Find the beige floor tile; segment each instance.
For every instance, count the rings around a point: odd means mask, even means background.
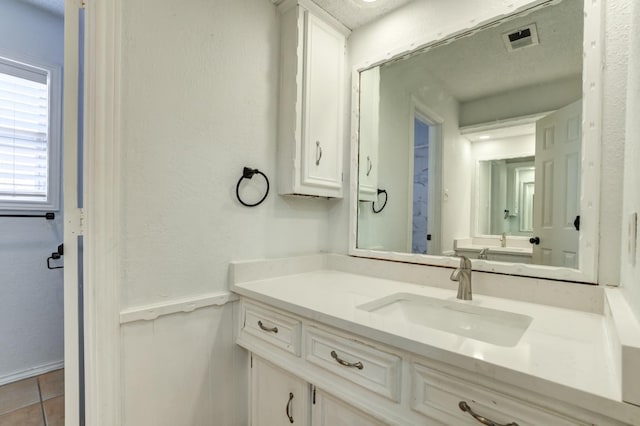
[[[0,389],[0,415],[40,402],[40,397],[36,378],[31,378],[1,386]]]
[[[60,396],[43,402],[43,404],[47,426],[64,426],[65,419],[64,406],[64,396]]]
[[[0,426],[46,426],[43,419],[42,404],[37,403],[11,412],[0,416]]]
[[[40,388],[40,392],[42,400],[43,401],[54,398],[60,396],[64,394],[64,370],[60,369],[42,375],[38,377]]]

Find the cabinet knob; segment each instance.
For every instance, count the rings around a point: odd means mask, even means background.
[[[316,141],[316,166],[318,166],[322,157],[322,149],[320,145],[320,141]]]
[[[371,159],[370,161],[370,156],[367,156],[367,160],[368,168],[366,174],[366,176],[369,176],[372,170],[373,165]]]
[[[540,238],[536,236],[529,239],[529,242],[532,244],[539,245],[540,243]]]

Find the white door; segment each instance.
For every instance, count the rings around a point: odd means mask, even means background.
[[[382,426],[384,423],[355,408],[316,388],[312,400],[312,426]]]
[[[574,225],[574,221],[579,214],[581,143],[581,101],[577,101],[541,119],[536,122],[535,186],[533,228],[533,235],[539,242],[533,244],[533,263],[545,265],[578,268],[578,253],[579,233]]]
[[[253,355],[251,373],[251,425],[256,426],[291,426],[309,426],[309,385],[304,381]]]
[[[82,206],[82,183],[83,160],[79,160],[78,154],[82,141],[84,124],[78,112],[84,109],[81,74],[84,73],[84,54],[81,50],[84,41],[85,27],[83,4],[81,0],[66,0],[64,16],[64,127],[63,147],[64,161],[63,185],[64,223],[64,328],[65,348],[64,355],[65,371],[65,424],[70,425],[84,424],[86,419],[82,417],[85,403],[84,386],[84,348],[82,344],[84,325],[83,311],[79,309],[83,305],[82,248],[80,213]]]
[[[303,96],[304,109],[303,126],[303,184],[332,189],[340,189],[342,185],[342,139],[343,135],[342,122],[342,83],[344,79],[344,62],[345,40],[341,34],[323,21],[305,11],[305,43],[306,53],[304,67],[305,82]]]

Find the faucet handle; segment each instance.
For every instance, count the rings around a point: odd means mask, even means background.
[[[462,255],[460,256],[456,256],[460,258],[460,268],[463,269],[471,269],[472,267],[472,263],[470,259],[467,257]]]

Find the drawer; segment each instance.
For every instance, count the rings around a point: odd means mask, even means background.
[[[419,364],[412,364],[412,409],[431,418],[450,424],[476,426],[482,423],[474,419],[469,412],[463,412],[459,405],[463,400],[475,414],[482,416],[498,424],[509,425],[514,423],[518,426],[550,425],[559,426],[585,424],[575,420],[546,410],[542,408],[474,384]]]
[[[276,312],[248,302],[243,301],[241,314],[242,322],[240,333],[244,333],[258,338],[297,356],[300,356],[301,340],[301,322],[297,319],[286,316]]]
[[[305,341],[306,360],[343,378],[394,401],[399,401],[400,397],[401,365],[401,358],[394,354],[386,352],[360,342],[342,337],[326,331],[311,327],[305,327],[304,337]]]

